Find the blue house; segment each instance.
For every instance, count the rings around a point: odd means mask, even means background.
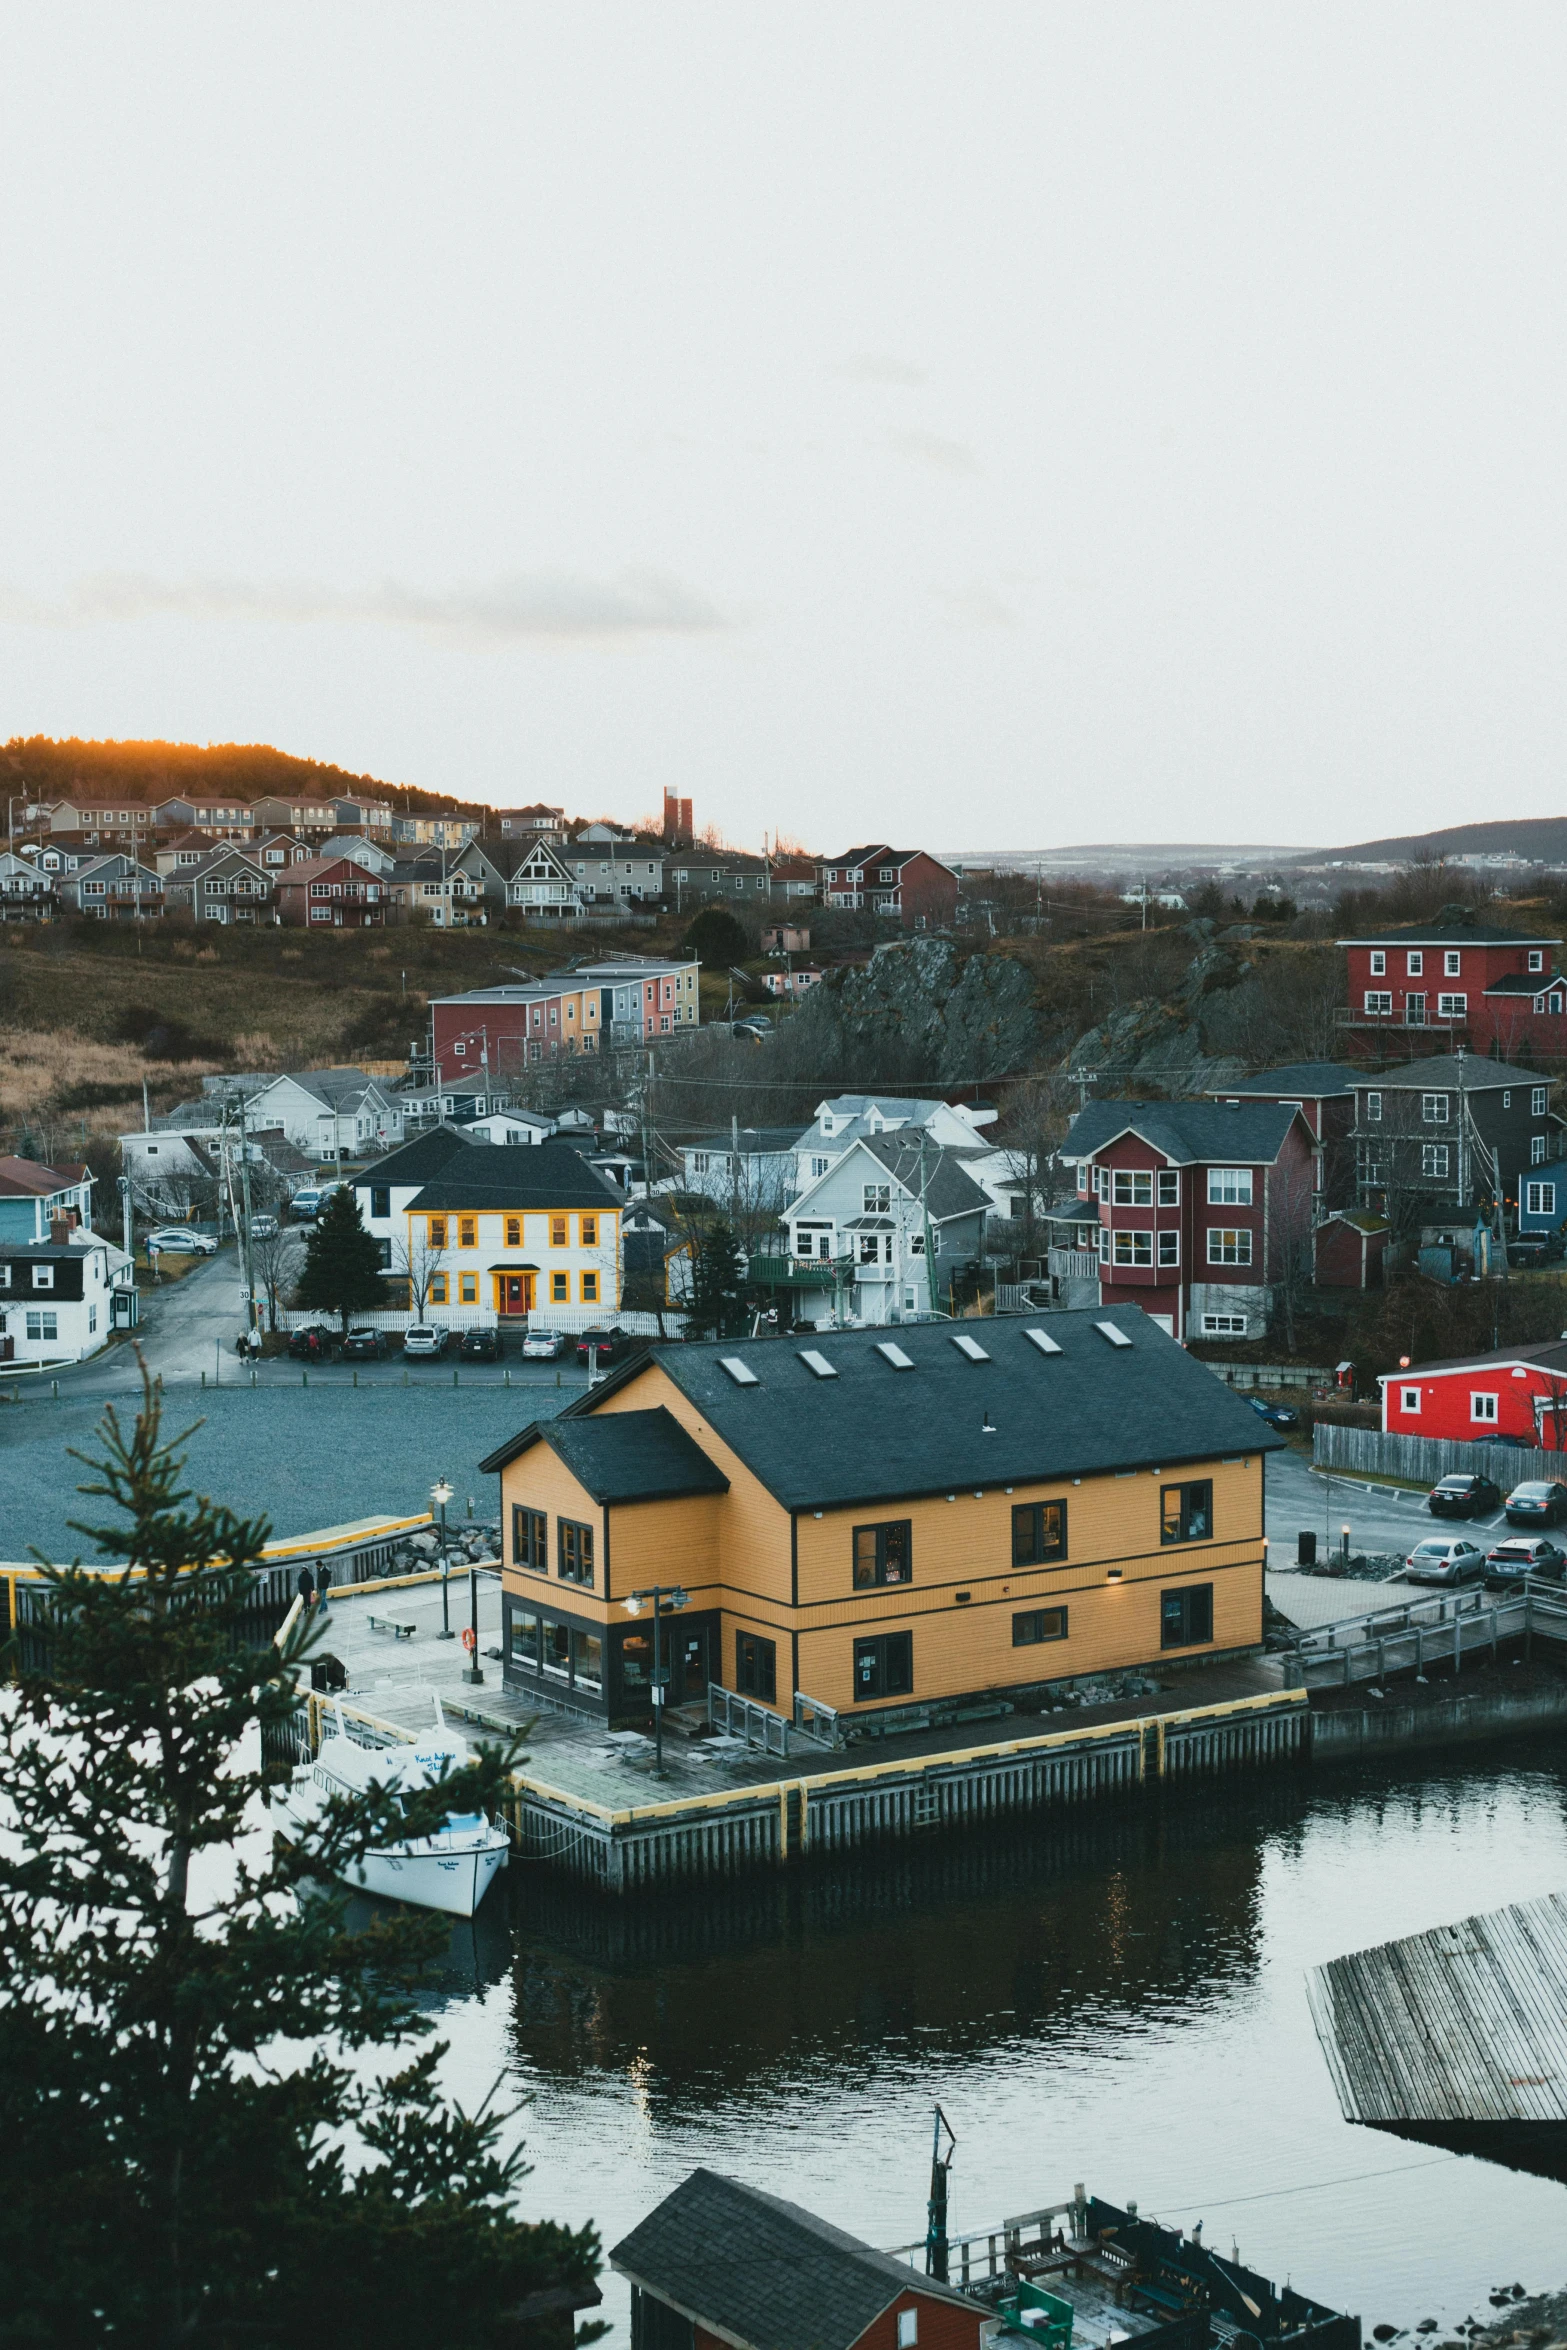
[[[0,1242],[45,1242],[66,1236],[57,1226],[91,1228],[92,1175],[84,1164],[69,1164],[56,1168],[13,1156],[0,1157]]]

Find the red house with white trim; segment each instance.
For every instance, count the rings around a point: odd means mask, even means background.
[[[1339,940],[1348,958],[1348,1008],[1340,1016],[1348,1050],[1361,1057],[1451,1051],[1458,1045],[1507,1060],[1523,1052],[1559,1057],[1567,1053],[1567,979],[1555,961],[1563,940],[1474,920],[1455,920],[1455,908],[1431,924],[1404,926]]]
[[[841,910],[867,910],[899,920],[904,928],[922,930],[951,927],[956,915],[959,892],[958,876],[925,851],[896,849],[880,843],[856,846],[833,860],[820,862],[816,871],[823,904]]]
[[[1567,1340],[1493,1350],[1409,1367],[1381,1377],[1383,1432],[1476,1443],[1508,1436],[1547,1450],[1567,1450]]]

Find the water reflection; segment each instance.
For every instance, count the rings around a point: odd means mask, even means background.
[[[1209,2238],[1371,2321],[1462,2318],[1496,2282],[1567,2283],[1567,2206],[1560,2187],[1351,2128],[1342,2121],[1308,2021],[1304,1969],[1338,1952],[1567,1884],[1567,1776],[1557,1763],[1521,1769],[1512,1755],[1467,1755],[1463,1772],[1277,1773],[1071,1813],[1058,1827],[1004,1830],[650,1899],[611,1902],[524,1867],[510,1870],[435,1987],[454,2087],[481,2094],[502,2067],[532,2095],[530,2207],[574,2223],[592,2216],[611,2244],[698,2161],[797,2199],[882,2245],[921,2232],[929,2107],[938,2097],[960,2133],[953,2226],[975,2227],[1066,2194],[1076,2179],[1170,2219],[1206,2218]],[[606,2315],[624,2316],[612,2284]]]

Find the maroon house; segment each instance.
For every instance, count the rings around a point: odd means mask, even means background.
[[[818,886],[825,906],[846,910],[870,910],[899,920],[905,929],[926,930],[950,927],[955,920],[959,891],[958,877],[926,852],[872,844],[852,849],[817,866]]]
[[[1228,1085],[1209,1089],[1208,1098],[1224,1102],[1267,1102],[1300,1110],[1320,1153],[1318,1189],[1322,1205],[1331,1208],[1352,1204],[1355,1196],[1355,1156],[1352,1138],[1355,1124],[1354,1073],[1337,1062],[1321,1061],[1285,1065]]]
[[[1286,1266],[1309,1248],[1317,1183],[1315,1140],[1300,1109],[1285,1103],[1097,1100],[1080,1110],[1059,1156],[1076,1167],[1079,1197],[1097,1204],[1100,1302],[1137,1304],[1179,1340],[1263,1336],[1270,1322],[1277,1283]]]
[[[1340,940],[1348,959],[1348,1007],[1340,1016],[1347,1048],[1359,1058],[1452,1052],[1458,1046],[1509,1061],[1523,1054],[1552,1060],[1567,1055],[1567,979],[1556,965],[1556,951],[1563,941],[1510,927],[1458,919],[1455,908],[1431,923],[1398,927]]]
[[[297,862],[278,874],[274,886],[279,921],[289,926],[352,928],[383,926],[386,920],[386,889],[378,877],[349,858],[311,858]]]

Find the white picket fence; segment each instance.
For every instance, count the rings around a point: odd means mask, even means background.
[[[459,1333],[474,1329],[552,1331],[572,1336],[590,1327],[614,1326],[631,1335],[659,1340],[659,1318],[652,1313],[577,1306],[536,1308],[527,1316],[498,1317],[491,1305],[459,1304],[431,1305],[423,1318],[406,1308],[355,1311],[350,1318],[353,1327],[367,1327],[400,1336],[405,1330],[421,1321]],[[316,1309],[282,1308],[279,1313],[279,1328],[288,1331],[336,1319]],[[663,1335],[674,1340],[683,1334],[685,1316],[665,1309]]]

